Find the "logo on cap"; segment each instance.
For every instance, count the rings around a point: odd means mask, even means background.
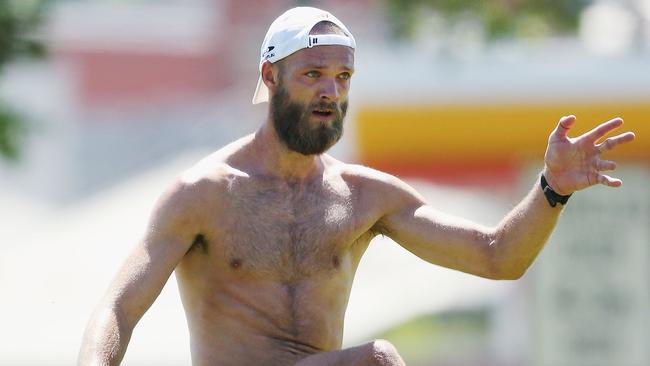
[[[276,47],[274,46],[269,46],[267,50],[263,53],[263,58],[267,60],[275,56],[275,53],[269,53]]]

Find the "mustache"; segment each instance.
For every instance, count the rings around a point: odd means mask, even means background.
[[[332,110],[335,114],[337,118],[342,118],[344,113],[347,109],[347,100],[340,104],[336,102],[329,102],[323,101],[317,102],[310,104],[307,110],[312,111],[318,109],[323,109]]]
[[[330,109],[335,110],[340,108],[337,102],[329,102],[321,101],[319,102],[313,103],[309,106],[311,110],[312,109]]]

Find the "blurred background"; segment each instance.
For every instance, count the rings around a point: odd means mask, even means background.
[[[283,11],[297,5],[314,5],[333,12],[355,35],[358,46],[345,137],[331,152],[336,157],[397,174],[418,189],[436,208],[494,226],[536,183],[548,135],[563,114],[577,115],[576,135],[618,115],[627,120],[624,129],[637,132],[637,141],[611,154],[625,183],[619,190],[596,187],[574,195],[546,248],[528,273],[519,281],[490,281],[426,264],[385,237],[374,240],[359,268],[346,316],[344,347],[383,337],[395,343],[409,365],[464,366],[650,366],[650,141],[650,0],[446,0],[274,1],[198,0],[0,0],[0,365],[73,365],[85,324],[123,259],[141,235],[156,197],[176,176],[203,156],[238,137],[256,130],[265,117],[267,104],[250,105],[258,74],[259,47],[270,22]],[[123,365],[190,365],[188,334],[174,276],[134,332]]]

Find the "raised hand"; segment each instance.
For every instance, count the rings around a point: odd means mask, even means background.
[[[568,195],[574,192],[596,184],[601,184],[616,188],[621,185],[622,181],[602,173],[606,171],[612,171],[617,167],[615,162],[601,159],[601,154],[605,151],[610,150],[623,143],[633,141],[635,137],[634,133],[628,132],[607,138],[603,142],[596,144],[599,140],[623,124],[622,118],[616,118],[601,124],[592,130],[576,138],[568,138],[568,132],[576,121],[576,117],[571,115],[561,118],[555,130],[551,133],[545,155],[545,167],[543,173],[552,189],[560,195]]]

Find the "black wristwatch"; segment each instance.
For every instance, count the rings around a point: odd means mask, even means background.
[[[572,195],[561,195],[557,193],[550,187],[543,174],[541,176],[541,187],[545,196],[551,207],[556,207],[557,203],[564,205],[568,202],[568,200]]]

